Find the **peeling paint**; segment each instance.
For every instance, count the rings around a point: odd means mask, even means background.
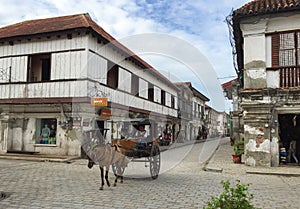
[[[264,134],[263,130],[260,129],[262,128],[253,127],[245,124],[244,127],[245,134],[247,132],[254,135],[260,135],[258,134],[262,135]]]
[[[245,72],[248,77],[252,79],[263,79],[265,82],[266,76],[266,71],[263,69],[253,69],[249,70],[246,70]]]
[[[256,160],[252,157],[248,157],[245,162],[246,165],[254,167],[256,166]]]
[[[264,142],[263,142],[257,146],[257,144],[255,140],[254,139],[250,139],[248,143],[246,145],[246,147],[245,145],[247,151],[256,152],[261,152],[270,153],[270,141],[269,139],[265,139]]]
[[[253,61],[252,61],[248,63],[245,64],[245,69],[258,68],[264,68],[266,67],[266,63],[264,61],[260,60],[255,60]]]

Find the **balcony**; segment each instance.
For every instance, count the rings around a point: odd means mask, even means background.
[[[300,85],[300,67],[280,67],[279,69],[278,67],[279,73],[279,77],[280,87],[284,88],[293,87],[299,87]]]

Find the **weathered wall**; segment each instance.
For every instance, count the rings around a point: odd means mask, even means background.
[[[244,88],[241,94],[242,99],[241,104],[243,111],[245,145],[245,150],[246,164],[254,166],[278,166],[279,159],[278,142],[279,139],[278,134],[278,114],[283,111],[286,113],[292,113],[299,112],[300,105],[299,102],[299,92],[293,92],[289,90],[285,91],[279,88],[279,70],[268,70],[266,69],[272,67],[271,38],[268,33],[300,29],[300,14],[292,13],[280,17],[271,16],[265,17],[251,17],[241,22],[241,28],[244,40]],[[266,142],[262,150],[262,144],[256,145],[256,135],[262,134]]]
[[[2,120],[0,120],[0,153],[6,153],[7,151],[7,136],[6,138],[7,134],[8,126],[7,122],[3,117],[2,115]]]

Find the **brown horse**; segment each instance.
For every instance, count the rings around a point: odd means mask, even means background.
[[[116,186],[119,178],[121,179],[121,183],[123,183],[123,172],[126,166],[128,165],[129,161],[125,156],[117,151],[115,146],[113,146],[109,144],[101,144],[103,145],[98,145],[86,150],[86,152],[88,159],[88,168],[92,168],[94,164],[98,164],[100,169],[101,175],[100,191],[101,190],[103,190],[103,187],[105,183],[104,180],[104,176],[108,187],[110,187],[110,183],[108,179],[108,175],[109,169],[110,166],[114,166],[116,168],[114,172],[115,172],[115,177],[114,186]],[[105,168],[105,177],[104,174],[104,166]]]

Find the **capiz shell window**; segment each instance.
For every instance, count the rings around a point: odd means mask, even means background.
[[[36,141],[35,139],[36,144],[56,144],[56,140],[57,124],[57,120],[54,118],[47,118],[45,119],[37,119],[36,124]]]

